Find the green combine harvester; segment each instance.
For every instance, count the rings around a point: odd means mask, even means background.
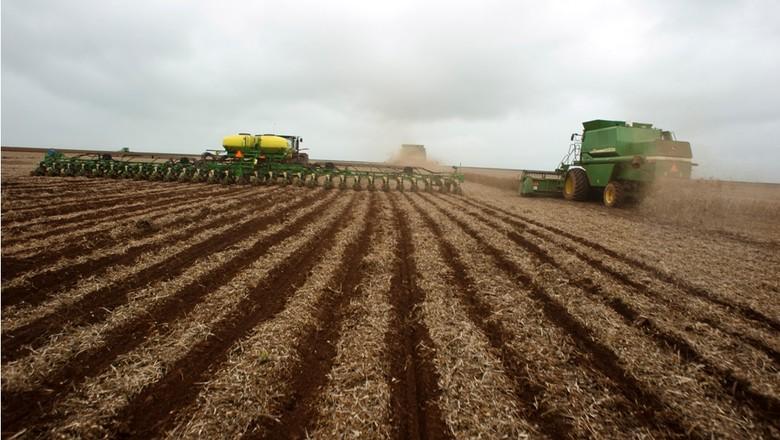
[[[464,179],[455,166],[452,173],[433,172],[424,168],[374,164],[340,167],[330,162],[320,163],[310,163],[308,156],[300,146],[303,139],[297,136],[264,134],[260,135],[242,133],[224,137],[222,150],[208,150],[198,159],[183,158],[164,160],[115,159],[108,153],[93,153],[70,157],[51,149],[31,174],[41,176],[80,176],[125,179],[236,184],[291,184],[312,187],[367,189],[453,192],[457,194],[462,193],[461,184]]]
[[[630,123],[622,121],[594,120],[583,123],[584,130],[582,134],[573,133],[569,151],[555,171],[522,170],[520,177],[520,196],[543,195],[562,195],[569,200],[585,200],[601,192],[604,204],[609,207],[617,207],[630,200],[639,201],[650,183],[660,178],[690,179],[693,164],[690,143],[676,140],[672,132],[656,128],[647,123]]]

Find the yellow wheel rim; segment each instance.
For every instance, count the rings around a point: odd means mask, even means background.
[[[615,192],[613,187],[609,185],[605,188],[604,196],[605,200],[605,201],[608,205],[612,205],[614,203],[615,199]]]
[[[574,189],[574,184],[573,179],[571,175],[567,175],[564,186],[564,192],[567,194],[572,194]]]

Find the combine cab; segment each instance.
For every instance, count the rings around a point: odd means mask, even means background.
[[[69,157],[51,149],[31,174],[35,175],[99,177],[232,184],[292,184],[311,187],[317,186],[375,190],[417,190],[461,193],[462,175],[457,172],[457,168],[451,173],[439,173],[420,168],[362,164],[354,167],[338,167],[331,163],[310,163],[307,155],[299,145],[304,141],[300,137],[288,135],[255,135],[242,133],[224,137],[222,150],[209,150],[202,154],[199,160],[185,158],[163,161],[154,160],[150,161],[116,159],[108,154],[91,154]]]
[[[584,200],[601,191],[604,204],[610,207],[616,207],[631,199],[640,200],[648,184],[659,178],[672,178],[689,179],[693,165],[690,143],[675,140],[672,132],[655,128],[650,124],[619,121],[595,120],[583,123],[583,135],[573,134],[569,151],[555,171],[524,170],[521,174],[520,192],[521,196],[542,195],[562,195],[569,200]]]

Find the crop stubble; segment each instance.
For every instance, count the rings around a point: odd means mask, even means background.
[[[132,390],[127,407],[118,404],[106,405],[98,416],[107,422],[100,432],[105,432],[114,419],[121,420],[120,431],[127,436],[147,437],[163,432],[173,409],[184,406],[197,395],[198,385],[210,375],[210,369],[219,364],[219,356],[231,346],[230,342],[241,334],[242,322],[250,323],[258,310],[268,310],[268,303],[252,305],[273,299],[269,292],[280,284],[277,274],[295,272],[283,270],[299,255],[307,255],[314,240],[346,210],[345,200],[333,204],[334,211],[322,218],[320,222],[305,227],[299,233],[285,238],[275,245],[258,247],[256,252],[250,251],[239,255],[239,261],[222,258],[212,270],[223,270],[224,265],[240,265],[244,269],[236,274],[229,271],[219,279],[202,281],[197,288],[186,286],[176,294],[189,304],[196,304],[192,311],[178,309],[158,312],[154,315],[156,324],[169,323],[145,339],[142,345],[127,353],[114,369],[92,384],[84,384],[90,396],[106,396],[117,388],[114,384],[127,384]],[[81,418],[85,413],[83,404],[70,410],[73,420]],[[121,391],[113,401],[121,401]],[[83,398],[81,402],[89,402],[95,399]],[[114,414],[121,409],[123,414]]]
[[[613,237],[600,241],[589,237],[600,218],[591,214],[583,231],[514,206],[527,200],[418,194],[322,191],[78,179],[20,179],[3,182],[3,418],[3,435],[168,437],[257,438],[350,438],[593,437],[642,437],[777,436],[780,332],[773,274],[758,283],[742,278],[718,285],[668,269],[652,250],[633,256]],[[728,296],[722,286],[763,287],[763,291]],[[767,271],[760,259],[745,262],[746,267]],[[63,198],[49,202],[43,196],[60,193]]]
[[[202,241],[195,240],[194,245],[183,249],[179,246],[169,248],[172,252],[162,253],[165,258],[148,266],[128,279],[111,286],[104,286],[95,291],[91,291],[73,305],[67,305],[65,310],[58,310],[31,324],[55,331],[59,319],[66,328],[78,328],[88,326],[86,331],[95,332],[105,338],[105,318],[124,320],[132,317],[132,313],[113,313],[114,309],[143,307],[147,302],[153,302],[164,298],[162,284],[150,285],[150,281],[177,285],[187,281],[188,274],[203,275],[201,267],[202,259],[220,260],[225,258],[225,253],[233,255],[238,254],[248,242],[257,251],[270,242],[256,242],[263,237],[272,242],[295,230],[285,232],[285,226],[303,227],[331,197],[306,205],[317,198],[317,194],[304,193],[304,197],[296,197],[280,205],[287,205],[281,212],[289,212],[291,216],[280,223],[278,215],[249,216],[234,223],[230,222],[202,233]],[[16,378],[15,371],[27,363],[40,364],[48,357],[56,358],[68,353],[61,350],[48,350],[44,356],[26,356],[21,364],[17,361],[6,367],[4,380]],[[84,346],[92,339],[84,335],[68,334],[72,346]],[[267,227],[266,233],[254,238],[246,238],[261,227]],[[241,266],[233,265],[220,272],[220,276],[239,270]],[[115,338],[126,339],[124,331],[116,330]],[[53,336],[62,344],[62,334],[57,334]],[[202,283],[195,282],[196,287],[203,287]],[[156,254],[148,254],[150,258],[155,258]]]
[[[519,272],[521,267],[545,264],[538,269],[539,284],[550,286],[545,305],[557,307],[562,306],[558,311],[566,313],[574,320],[569,323],[573,329],[592,335],[608,344],[581,342],[592,346],[605,373],[622,385],[627,398],[649,403],[645,417],[648,423],[654,423],[660,417],[673,417],[662,424],[690,435],[697,432],[682,426],[673,415],[664,416],[670,405],[679,411],[688,412],[691,420],[702,419],[694,425],[710,422],[713,432],[725,432],[730,425],[734,435],[744,436],[753,426],[749,415],[739,414],[739,407],[723,406],[710,396],[716,393],[710,388],[718,388],[718,381],[725,378],[716,373],[714,378],[700,374],[702,356],[691,359],[692,349],[682,340],[654,325],[652,320],[637,313],[621,299],[604,298],[605,294],[593,288],[592,280],[574,278],[541,249],[528,242],[519,247],[529,249],[529,256],[542,261],[522,263],[513,267],[511,272]],[[759,395],[753,400],[764,425],[772,424],[771,412],[774,405],[771,397]],[[501,245],[515,237],[501,230],[502,238],[493,238],[493,252],[511,254],[511,248]],[[751,389],[742,390],[744,383],[732,380],[723,382],[725,388],[736,388],[738,400],[741,394],[751,394]],[[658,349],[648,345],[645,338],[631,337],[637,333],[634,327],[638,327],[657,344]],[[683,351],[683,365],[677,367],[679,351]],[[624,320],[624,329],[618,323],[615,314]],[[669,402],[663,402],[662,395],[668,396]],[[567,291],[565,295],[556,294],[560,290]],[[596,298],[585,296],[581,293],[593,294]],[[475,229],[470,230],[475,235],[480,235]],[[507,264],[512,264],[511,258],[507,258]],[[548,270],[551,265],[557,270]],[[772,426],[764,426],[771,431]],[[649,387],[646,380],[654,386]],[[592,325],[600,321],[601,325]]]
[[[20,238],[16,245],[6,247],[2,267],[2,275],[4,280],[27,278],[30,274],[48,269],[54,261],[61,265],[60,256],[71,256],[82,259],[91,251],[104,252],[107,246],[146,236],[153,233],[168,233],[211,213],[214,208],[229,209],[234,205],[240,205],[241,199],[237,197],[230,197],[220,201],[203,202],[200,206],[194,207],[187,201],[177,204],[168,204],[158,209],[141,210],[123,219],[118,219],[116,223],[109,228],[104,225],[90,228],[73,228],[70,233],[51,234],[28,242]]]

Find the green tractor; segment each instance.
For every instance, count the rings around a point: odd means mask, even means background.
[[[520,196],[543,195],[562,195],[568,200],[585,200],[600,192],[606,207],[617,207],[630,200],[639,201],[650,183],[659,178],[690,179],[693,164],[690,143],[676,140],[672,132],[653,127],[652,124],[609,120],[594,120],[583,123],[584,130],[582,134],[573,133],[569,151],[555,171],[522,170],[520,177]]]

